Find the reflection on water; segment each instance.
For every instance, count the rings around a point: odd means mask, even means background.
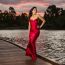
[[[38,41],[37,48],[37,53],[42,56],[54,61],[55,62],[59,63],[60,64],[65,64],[65,31],[58,30],[54,31],[56,30],[51,31],[45,30],[43,31],[41,31],[40,38],[39,36],[37,43]],[[41,42],[42,42],[42,43],[41,44]],[[38,47],[39,46],[41,47]]]
[[[65,64],[65,31],[63,30],[40,30],[40,36],[38,38],[36,44],[37,42],[36,46],[37,54],[39,54],[41,56],[53,61],[60,64]],[[12,31],[8,30],[7,31],[3,30],[5,31],[0,31],[0,37],[6,37],[5,40],[7,37],[7,41],[9,39],[11,41],[22,46],[22,47],[26,48],[26,47],[28,43],[28,35],[29,37],[28,32],[29,34],[28,30],[12,30],[14,31],[10,30]]]

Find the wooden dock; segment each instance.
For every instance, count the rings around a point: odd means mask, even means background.
[[[0,40],[0,65],[53,65],[49,63],[39,58],[38,58],[36,62],[34,62],[31,60],[32,59],[26,56],[25,55],[25,51],[22,49],[14,45],[2,40]]]

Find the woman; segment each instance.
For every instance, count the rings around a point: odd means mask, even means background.
[[[36,43],[35,43],[40,33],[40,28],[42,28],[43,24],[44,26],[45,20],[38,14],[37,13],[37,9],[38,8],[35,7],[31,8],[31,9],[29,13],[29,42],[26,49],[26,56],[30,56],[34,62],[37,58],[36,53]],[[37,19],[39,18],[42,22],[42,23],[39,27]]]

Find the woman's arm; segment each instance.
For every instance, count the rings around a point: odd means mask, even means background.
[[[30,32],[30,21],[28,24],[28,29]]]
[[[38,17],[42,22],[42,25],[41,23],[40,28],[42,28],[42,27],[46,21],[44,20],[46,19],[42,18],[39,14]]]

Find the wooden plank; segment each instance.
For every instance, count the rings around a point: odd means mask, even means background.
[[[38,58],[36,62],[31,61],[31,58],[25,56],[25,51],[18,47],[14,45],[9,43],[2,40],[0,40],[0,65],[51,65],[51,64]]]

